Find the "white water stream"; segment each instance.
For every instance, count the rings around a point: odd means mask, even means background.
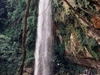
[[[52,65],[51,61],[52,53],[52,20],[51,5],[51,0],[39,0],[39,12],[38,17],[37,32],[37,38],[36,42],[35,57],[35,64],[34,75],[52,75]]]

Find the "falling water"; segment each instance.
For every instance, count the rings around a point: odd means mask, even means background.
[[[51,13],[51,0],[39,0],[39,13],[38,17],[37,32],[37,39],[36,43],[35,56],[35,66],[34,75],[52,75],[52,64],[51,66],[52,62],[51,64],[52,49],[52,23],[51,18],[52,20]]]

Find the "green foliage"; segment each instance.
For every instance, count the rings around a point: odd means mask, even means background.
[[[95,59],[99,59],[99,57],[98,50],[97,53],[95,48],[95,50],[93,49],[95,46],[99,46],[98,45],[97,41],[93,38],[91,37],[87,37],[86,33],[83,31],[81,27],[78,27],[76,30],[78,34],[78,40],[80,41],[81,45],[86,47]]]
[[[53,20],[58,22],[59,20],[60,22],[61,16],[61,12],[63,12],[64,11],[63,2],[59,0],[53,0],[52,5],[52,12]],[[56,13],[56,14],[55,15],[55,13]],[[59,18],[59,16],[60,16],[60,17]]]
[[[12,41],[10,41],[10,38],[6,36],[1,34],[0,37],[0,61],[1,59],[0,68],[0,74],[3,75],[8,75],[6,74],[14,75],[16,73],[18,66],[19,62],[20,64],[20,60],[19,56],[21,56],[21,50],[20,45],[15,42],[13,43],[15,44],[11,44]]]
[[[31,67],[34,63],[34,51],[32,49],[31,51],[27,50],[26,60],[25,63],[25,67],[29,67],[30,66]]]
[[[0,75],[15,75],[18,71],[18,69],[22,60],[22,50],[21,46],[22,42],[22,37],[23,23],[23,19],[25,12],[27,1],[28,0],[8,0],[9,4],[7,6],[8,13],[8,17],[7,21],[8,27],[3,33],[4,33],[4,35],[0,34],[0,60],[2,60],[2,62],[0,64]],[[27,56],[25,63],[25,67],[28,67],[32,62],[33,64],[34,56],[35,45],[36,31],[37,15],[37,13],[38,1],[36,0],[32,0],[27,21],[27,35],[26,42],[27,50],[27,54],[26,58]]]
[[[70,37],[71,33],[77,32],[75,33],[78,35],[77,38],[82,46],[84,47],[85,46],[93,56],[93,57],[97,59],[99,58],[99,54],[96,47],[98,47],[98,45],[95,39],[87,37],[86,33],[85,32],[86,27],[82,24],[81,24],[79,19],[72,11],[68,10],[70,12],[66,13],[65,10],[65,8],[63,6],[63,2],[60,0],[53,0],[52,3],[52,12],[53,22],[58,24],[53,26],[58,26],[58,28],[59,32],[55,34],[54,53],[55,54],[53,58],[55,63],[54,64],[54,70],[55,74],[62,75],[67,74],[69,71],[69,75],[74,73],[75,74],[82,73],[82,72],[85,68],[72,63],[71,61],[66,58],[65,50],[65,46],[68,46],[66,47],[70,48]],[[23,16],[24,17],[27,0],[7,0],[9,4],[7,4],[8,17],[7,22],[8,29],[7,29],[2,33],[4,34],[0,34],[0,61],[1,59],[0,68],[0,74],[3,75],[15,75],[18,70],[20,64],[22,59],[22,55],[21,57],[22,52],[21,48],[22,40],[23,20]],[[36,27],[37,21],[37,12],[38,4],[39,0],[31,0],[31,4],[27,21],[27,39],[26,37],[27,52],[25,64],[25,67],[27,67],[33,64],[34,59],[34,55],[36,36],[36,31],[37,25]],[[79,7],[78,7],[76,6],[75,8],[83,17],[89,21],[90,19],[90,15],[83,11],[78,8],[80,7],[84,8],[82,9],[90,10],[90,11],[95,13],[96,11],[94,8],[94,7],[90,0],[84,0],[82,1],[78,0],[74,0],[76,3]],[[3,26],[5,21],[5,19],[0,17],[0,24],[2,20],[2,24],[3,23],[2,27],[0,25],[0,29],[5,26]],[[0,7],[0,16],[4,13],[3,11],[4,9]],[[62,37],[62,43],[60,42],[59,35]],[[0,4],[1,6],[1,1]],[[54,31],[56,31],[55,29]]]
[[[76,2],[76,4],[77,6],[76,6],[77,11],[83,16],[84,16],[85,19],[87,20],[90,21],[90,19],[92,15],[98,13],[98,10],[96,10],[94,5],[93,2],[89,0],[83,0],[84,1],[76,0],[75,2]],[[82,9],[80,9],[81,7]],[[82,10],[82,9],[84,9]],[[86,10],[84,11],[84,10]]]
[[[6,26],[6,22],[5,24],[7,17],[7,11],[6,4],[6,0],[5,1],[1,0],[0,1],[0,33],[3,32]]]

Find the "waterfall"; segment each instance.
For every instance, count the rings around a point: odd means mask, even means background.
[[[36,42],[35,57],[35,64],[34,75],[52,75],[52,62],[51,64],[52,59],[51,61],[52,57],[51,59],[52,53],[52,20],[51,5],[51,0],[39,0],[39,12],[38,17],[37,32],[37,38]]]

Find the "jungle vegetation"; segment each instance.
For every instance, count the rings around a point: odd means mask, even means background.
[[[54,69],[54,74],[57,75],[78,75],[83,73],[83,75],[87,69],[88,71],[88,72],[92,74],[96,74],[99,72],[100,68],[98,67],[100,64],[100,26],[99,22],[100,18],[100,1],[98,0],[52,0],[52,19],[53,23],[54,43]],[[0,0],[0,75],[16,75],[19,71],[20,70],[19,68],[21,64],[22,60],[22,38],[24,21],[24,17],[28,0]],[[30,5],[28,12],[29,12],[27,16],[27,25],[26,29],[27,33],[25,33],[26,35],[25,43],[26,45],[26,57],[23,67],[24,65],[24,69],[31,68],[33,69],[34,67],[34,56],[36,37],[37,20],[38,16],[38,4],[39,0],[31,0]],[[91,64],[89,63],[90,61],[91,63]]]

